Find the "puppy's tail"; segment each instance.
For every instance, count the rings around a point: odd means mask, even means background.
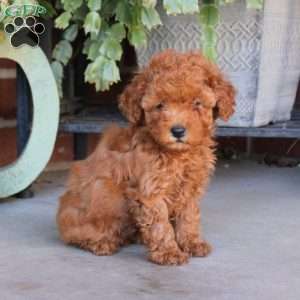
[[[105,157],[108,151],[114,151],[120,153],[124,153],[130,151],[132,146],[132,140],[136,130],[135,126],[130,126],[126,128],[120,127],[113,123],[112,125],[105,129],[102,134],[100,141],[95,151],[95,154],[97,159]]]
[[[115,143],[119,136],[121,136],[123,132],[125,129],[122,128],[115,124],[111,124],[109,127],[105,128],[102,134],[100,142],[98,146],[99,148],[104,147],[108,149],[112,149],[112,147]]]

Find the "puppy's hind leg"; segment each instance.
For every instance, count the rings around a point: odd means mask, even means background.
[[[83,214],[83,210],[81,209],[82,205],[82,200],[79,194],[68,191],[61,196],[60,200],[59,207],[56,217],[56,221],[61,239],[65,242],[72,244],[77,240],[80,235],[80,231],[81,217]]]
[[[82,195],[67,193],[61,197],[61,203],[57,218],[58,225],[62,238],[66,243],[73,244],[90,251],[97,255],[108,255],[112,254],[118,250],[120,246],[126,243],[127,233],[130,226],[130,221],[128,215],[126,204],[126,200],[122,197],[121,189],[114,184],[111,180],[98,179],[89,184],[87,195],[88,194],[89,201],[83,205]],[[81,205],[71,205],[76,203]],[[125,228],[128,230],[123,230]]]

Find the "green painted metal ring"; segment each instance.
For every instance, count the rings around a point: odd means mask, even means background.
[[[18,63],[24,71],[28,79],[31,90],[33,102],[33,119],[30,137],[26,146],[20,157],[10,165],[0,168],[0,198],[11,196],[23,190],[27,187],[36,179],[46,166],[52,154],[57,134],[59,119],[59,98],[55,81],[52,71],[47,59],[42,50],[38,47],[32,48],[26,45],[19,48],[12,48],[7,39],[0,43],[0,58],[5,58],[10,59]]]

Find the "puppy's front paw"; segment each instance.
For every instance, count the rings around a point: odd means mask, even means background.
[[[176,250],[162,251],[158,251],[150,252],[149,259],[153,262],[162,265],[180,265],[184,264],[188,262],[188,255],[178,249]]]
[[[189,253],[193,256],[200,257],[204,257],[210,254],[212,250],[212,248],[209,243],[208,243],[204,241],[199,241],[190,245],[189,249]]]

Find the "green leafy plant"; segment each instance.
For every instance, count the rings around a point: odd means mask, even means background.
[[[56,46],[53,52],[53,58],[56,60],[51,64],[60,87],[63,77],[63,68],[68,62],[72,55],[72,43],[75,39],[79,29],[83,28],[86,36],[83,52],[87,57],[89,62],[85,72],[85,81],[95,85],[97,90],[108,90],[112,84],[120,80],[120,76],[118,64],[122,56],[122,48],[121,43],[126,37],[134,47],[139,47],[147,44],[147,33],[156,26],[162,25],[160,17],[156,9],[157,0],[61,0],[57,3],[63,8],[63,12],[56,18],[55,23],[57,28],[64,30],[63,38]],[[215,28],[219,21],[219,6],[232,3],[235,0],[204,0],[200,6],[198,0],[162,0],[164,8],[167,14],[173,15],[182,14],[199,14],[199,20],[203,30],[202,41],[202,48],[203,52],[210,60],[216,60],[216,47],[217,39]],[[263,4],[263,0],[247,0],[248,7],[257,9],[261,8]]]

